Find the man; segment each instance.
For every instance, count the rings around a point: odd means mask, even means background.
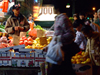
[[[94,22],[100,26],[100,8],[97,12],[98,18],[98,19]]]
[[[84,25],[82,28],[82,32],[88,39],[86,49],[85,55],[82,57],[87,57],[88,55],[91,59],[91,62],[93,66],[93,75],[100,75],[100,33],[96,32],[95,33],[91,26],[87,25]]]
[[[94,15],[93,22],[95,23],[98,17],[97,12],[94,12],[93,17]]]
[[[12,9],[13,13],[8,19],[5,27],[6,32],[10,35],[8,36],[12,36],[15,35],[20,36],[20,32],[27,32],[28,31],[30,27],[29,22],[28,24],[26,17],[25,19],[25,15],[24,17],[20,12],[20,7],[21,9],[20,4],[17,5],[13,5]]]

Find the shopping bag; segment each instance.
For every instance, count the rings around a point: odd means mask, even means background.
[[[49,60],[46,60],[47,62],[49,62],[49,63],[54,63],[52,61],[54,61],[54,62],[58,62],[63,60],[63,54],[62,53],[61,47],[62,45],[61,45],[60,38],[58,38],[58,36],[54,36],[51,42],[50,42],[50,44],[48,45],[48,50],[47,51],[46,57],[50,59],[50,61]],[[53,60],[51,61],[51,60]],[[60,37],[60,36],[59,37]]]
[[[26,32],[20,32],[20,38],[24,36],[26,36]]]
[[[13,35],[13,44],[16,45],[14,46],[19,45],[20,37],[16,35]]]

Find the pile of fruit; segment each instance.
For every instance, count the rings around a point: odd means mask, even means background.
[[[26,38],[28,37],[24,36],[20,38],[19,45],[21,45],[25,44],[25,46],[32,45],[33,43],[33,39],[30,37]]]
[[[40,38],[36,38],[33,42],[33,44],[31,45],[26,46],[25,48],[28,48],[39,49],[41,50],[49,44],[52,38],[50,37],[49,37],[45,40],[47,40],[47,44],[45,44],[41,45],[40,42]]]
[[[49,37],[46,39],[47,43],[42,45],[41,46],[40,39],[41,38],[37,38],[34,40],[30,37],[26,38],[28,37],[24,36],[21,38],[20,39],[19,45],[21,45],[25,44],[25,48],[28,49],[41,49],[41,50],[49,44],[52,38],[53,37]]]
[[[91,62],[90,58],[86,57],[82,57],[85,56],[85,52],[80,51],[79,53],[78,53],[74,56],[72,56],[71,61],[73,64],[86,64]]]

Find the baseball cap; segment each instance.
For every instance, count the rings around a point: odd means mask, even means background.
[[[21,8],[20,4],[15,4],[17,5],[13,5],[12,9],[14,9]]]

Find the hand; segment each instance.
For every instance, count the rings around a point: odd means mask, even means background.
[[[13,28],[15,29],[15,31],[19,30],[18,26],[17,26]]]
[[[49,46],[47,46],[43,48],[43,51],[46,51],[47,53],[48,47]]]
[[[18,26],[19,31],[20,30],[24,30],[24,27],[22,27]]]

